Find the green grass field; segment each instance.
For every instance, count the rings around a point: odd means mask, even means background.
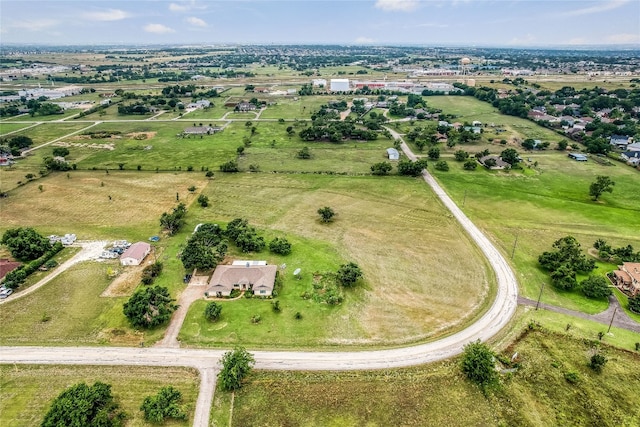
[[[261,347],[310,345],[314,340],[320,345],[389,345],[434,338],[470,321],[483,306],[491,279],[481,256],[426,186],[420,180],[403,178],[341,177],[321,175],[241,174],[216,177],[203,192],[209,197],[212,209],[193,210],[199,221],[226,221],[242,215],[260,229],[269,230],[269,236],[283,233],[297,243],[292,254],[282,259],[288,266],[282,294],[283,314],[272,314],[269,303],[257,300],[225,302],[222,322],[208,324],[202,320],[203,303],[194,304],[187,318],[181,336],[182,343],[214,345],[239,342]],[[300,298],[301,292],[311,287],[311,272],[337,269],[339,262],[356,261],[364,271],[366,287],[352,295],[347,291],[348,309],[314,305]],[[324,205],[333,207],[338,214],[334,223],[326,225],[319,223],[316,210]],[[265,319],[261,325],[250,325],[251,307]],[[303,280],[298,283],[289,273],[297,267],[303,268]],[[301,321],[293,320],[293,314],[299,310],[305,318]],[[250,258],[272,260],[269,254],[259,254]]]
[[[517,351],[521,367],[516,373],[501,375],[502,387],[485,397],[477,386],[470,383],[460,371],[457,359],[410,369],[367,372],[329,373],[305,372],[258,372],[251,374],[245,386],[236,393],[231,403],[231,394],[217,389],[212,414],[213,426],[303,425],[308,426],[355,426],[424,425],[469,426],[503,425],[508,426],[539,426],[560,425],[583,426],[631,426],[640,423],[640,409],[636,398],[640,390],[640,355],[605,346],[601,349],[609,360],[601,374],[596,374],[587,366],[591,345],[587,342],[543,330],[535,330],[508,348],[504,354],[508,359]],[[563,378],[566,372],[577,372],[579,382],[572,385]],[[233,415],[229,421],[232,405]]]
[[[526,173],[518,171],[502,172],[488,171],[480,167],[475,172],[463,171],[461,164],[446,156],[451,168],[449,172],[432,171],[455,201],[459,204],[476,224],[489,233],[502,252],[509,256],[514,253],[513,263],[516,269],[523,296],[536,299],[542,282],[549,283],[549,275],[538,267],[537,258],[542,252],[550,250],[554,241],[567,235],[572,235],[578,239],[585,251],[600,237],[615,246],[631,244],[636,248],[640,248],[640,242],[636,232],[640,226],[640,210],[634,197],[639,177],[637,171],[623,165],[603,166],[594,162],[580,163],[572,161],[562,154],[550,151],[537,153],[527,153],[522,156],[531,159],[530,165],[537,161],[538,167],[529,169],[525,164]],[[544,290],[542,301],[591,313],[599,312],[606,308],[607,303],[587,299],[577,292],[561,292],[548,285]],[[609,175],[616,183],[613,194],[606,194],[597,202],[593,202],[588,194],[589,185],[597,175]],[[605,271],[613,266],[602,266]]]
[[[126,423],[128,427],[154,425],[144,420],[144,414],[139,409],[145,397],[156,394],[162,387],[170,385],[182,392],[182,403],[190,419],[184,422],[170,421],[163,424],[169,426],[189,426],[193,417],[199,385],[199,377],[197,372],[191,369],[169,367],[157,368],[134,366],[43,366],[21,365],[0,365],[0,403],[2,407],[0,414],[0,424],[6,427],[38,426],[49,409],[52,401],[63,391],[72,385],[82,382],[92,385],[96,380],[112,385],[111,391],[116,402],[127,415]]]

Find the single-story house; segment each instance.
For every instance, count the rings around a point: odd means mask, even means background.
[[[277,270],[277,265],[252,265],[251,261],[247,267],[246,260],[244,265],[218,265],[215,270],[209,282],[205,295],[218,297],[229,296],[234,289],[243,290],[253,290],[255,296],[271,296],[273,291]]]
[[[568,153],[568,157],[574,160],[579,161],[585,161],[585,163],[588,159],[586,155],[579,153]]]
[[[186,108],[191,109],[200,109],[207,108],[211,106],[211,101],[202,99],[195,102],[189,103],[186,107]]]
[[[194,126],[192,127],[188,127],[183,130],[183,135],[210,135],[221,131],[223,129],[219,127],[203,126]]]
[[[622,265],[618,266],[618,270],[613,271],[613,280],[615,285],[622,291],[630,296],[634,296],[640,293],[640,263],[624,262]]]
[[[610,138],[610,145],[614,146],[614,147],[622,149],[626,149],[629,144],[633,142],[631,137],[620,135],[612,135]]]
[[[8,273],[16,269],[21,266],[20,262],[11,261],[8,259],[0,259],[0,280],[4,278]]]
[[[151,244],[144,242],[137,242],[128,247],[122,254],[120,258],[121,265],[140,265],[145,258],[151,251]]]
[[[630,144],[626,147],[627,151],[640,151],[640,143],[636,143],[638,142]]]
[[[385,151],[387,152],[387,156],[389,160],[399,160],[399,151],[394,148],[389,148]]]
[[[241,102],[236,105],[235,108],[236,111],[244,112],[249,111],[253,111],[257,108],[254,104],[246,102]]]
[[[495,155],[488,155],[480,158],[479,161],[482,165],[492,170],[499,170],[508,169],[512,166],[510,164],[502,160],[501,156]]]
[[[620,154],[620,158],[626,162],[627,163],[632,165],[636,165],[640,164],[640,151],[628,151]]]

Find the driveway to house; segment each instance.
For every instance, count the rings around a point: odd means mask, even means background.
[[[91,241],[87,242],[77,242],[72,246],[80,246],[81,250],[71,258],[58,266],[56,269],[35,284],[23,290],[14,293],[4,300],[0,300],[0,305],[15,300],[32,293],[52,280],[66,270],[77,263],[89,260],[94,260],[99,257],[107,243],[106,241]]]

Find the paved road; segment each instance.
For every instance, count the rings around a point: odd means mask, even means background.
[[[449,358],[462,352],[464,344],[480,339],[485,342],[505,326],[514,314],[517,303],[517,281],[507,262],[493,245],[453,202],[432,177],[424,170],[423,175],[425,180],[472,238],[485,255],[495,272],[498,290],[495,300],[487,312],[473,324],[461,331],[434,342],[403,348],[354,352],[323,352],[259,351],[253,352],[257,369],[278,370],[366,370],[412,366]],[[0,347],[0,363],[59,364],[176,366],[189,366],[199,369],[202,378],[194,423],[195,426],[206,426],[213,396],[215,376],[222,350],[197,350],[173,348],[120,348],[6,347]],[[164,344],[174,346],[176,332],[168,334]],[[416,159],[403,141],[402,148],[409,158]],[[176,325],[181,324],[186,313],[186,306],[184,313],[176,317]],[[394,137],[401,139],[398,133],[389,129]]]
[[[620,305],[616,297],[612,295],[609,298],[609,307],[604,311],[593,315],[543,303],[538,304],[540,308],[547,310],[593,321],[606,325],[609,325],[613,317],[612,325],[624,329],[640,333],[640,324],[629,317]],[[518,296],[518,304],[536,307],[537,301]]]

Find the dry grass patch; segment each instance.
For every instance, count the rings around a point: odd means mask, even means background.
[[[63,234],[74,231],[80,239],[111,238],[145,239],[159,230],[159,215],[177,205],[176,194],[180,201],[189,204],[197,197],[197,193],[189,193],[188,188],[193,185],[198,188],[204,188],[206,180],[203,174],[160,174],[145,172],[112,171],[107,174],[103,171],[73,172],[69,174],[59,173],[18,188],[11,192],[8,198],[0,200],[3,220],[0,230],[20,226],[29,226],[38,228],[43,233]],[[38,190],[38,185],[42,185],[43,191]]]
[[[129,266],[122,271],[117,273],[117,276],[100,296],[103,297],[115,297],[132,295],[132,293],[140,282],[142,275],[142,271],[145,266],[141,265],[139,266]]]

